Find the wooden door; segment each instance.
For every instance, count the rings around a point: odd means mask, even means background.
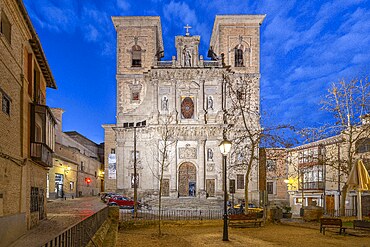
[[[207,179],[206,182],[206,189],[207,197],[214,197],[215,195],[215,179]]]
[[[178,187],[179,196],[189,196],[189,183],[194,184],[194,188],[197,188],[195,187],[196,179],[196,167],[191,163],[187,162],[182,164],[179,169],[179,189]]]

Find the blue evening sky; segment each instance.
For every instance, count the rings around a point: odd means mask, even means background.
[[[23,0],[40,39],[53,74],[57,83],[58,90],[47,90],[47,102],[50,107],[64,108],[63,131],[77,131],[97,143],[104,142],[104,132],[101,124],[115,123],[116,105],[116,34],[110,16],[153,15],[161,17],[165,55],[164,60],[169,60],[175,53],[174,41],[176,35],[185,35],[184,25],[188,24],[193,27],[189,33],[201,36],[200,51],[205,58],[207,53],[215,15],[220,14],[267,14],[266,18],[261,27],[261,100],[262,108],[270,118],[263,121],[273,123],[289,123],[300,127],[317,126],[330,121],[330,116],[320,110],[320,101],[325,95],[330,84],[342,78],[354,78],[368,73],[370,66],[370,1],[362,0],[337,0],[332,1],[314,0],[307,1],[281,0],[194,0],[181,1],[145,0]]]

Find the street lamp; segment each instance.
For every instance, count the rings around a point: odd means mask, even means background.
[[[134,131],[133,130],[134,137],[133,135],[134,141],[134,175],[133,173],[134,181],[134,217],[137,218],[137,211],[138,207],[137,200],[137,189],[138,185],[137,168],[137,153],[136,155],[137,149],[137,136],[136,129],[138,128],[145,127],[146,125],[146,120],[145,120],[141,122],[137,122],[136,124],[132,123],[124,123],[124,128],[133,129]]]
[[[224,140],[220,143],[219,147],[221,152],[223,156],[224,176],[224,212],[223,219],[224,223],[223,234],[223,241],[229,241],[228,237],[227,212],[227,181],[226,183],[227,175],[227,168],[226,164],[227,160],[227,156],[231,149],[232,143],[229,141],[224,137]]]

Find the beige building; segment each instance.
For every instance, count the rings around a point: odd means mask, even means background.
[[[324,208],[325,212],[332,215],[338,215],[340,207],[342,202],[341,198],[343,194],[342,189],[347,180],[347,174],[349,173],[348,166],[345,162],[349,151],[349,143],[346,135],[341,134],[339,135],[303,145],[287,150],[288,154],[287,160],[289,168],[289,176],[288,191],[290,195],[290,202],[294,213],[298,213],[301,207],[303,202],[303,206],[316,205]],[[363,138],[357,138],[350,152],[352,153],[354,162],[361,158],[363,159],[366,167],[370,172],[370,164],[369,160],[370,150],[370,139],[365,131]],[[349,216],[356,214],[356,191],[348,191],[345,203],[346,215]],[[364,192],[362,196],[363,214],[366,215],[370,213],[370,192]]]
[[[0,246],[7,246],[29,229],[36,225],[46,217],[45,207],[46,203],[47,171],[52,165],[52,155],[54,148],[54,127],[55,121],[53,116],[46,104],[46,87],[57,88],[38,37],[33,27],[26,10],[21,0],[0,0],[0,95],[1,99],[0,126]]]
[[[224,114],[230,106],[226,84],[227,80],[233,84],[242,83],[248,80],[251,93],[248,104],[259,113],[260,44],[260,27],[265,15],[227,15],[216,16],[211,38],[209,55],[213,60],[205,60],[199,51],[200,36],[191,34],[190,27],[186,27],[184,36],[176,36],[175,41],[176,53],[170,61],[160,61],[164,53],[161,22],[159,17],[112,17],[117,34],[117,123],[102,126],[105,130],[105,183],[106,191],[116,191],[133,196],[134,172],[136,166],[139,197],[157,195],[159,190],[160,158],[160,146],[164,143],[163,134],[166,127],[173,138],[165,160],[163,187],[163,195],[172,198],[180,197],[221,198],[223,194],[222,157],[218,146],[223,139],[224,121]],[[236,181],[236,198],[244,198],[245,168],[232,169],[232,159],[229,159],[228,179]],[[258,201],[258,175],[257,164],[255,164],[249,183],[251,201]],[[254,128],[259,128],[259,114],[250,119]],[[245,157],[244,153],[238,156]]]
[[[103,156],[103,144],[97,144],[75,131],[63,132],[62,129],[62,116],[64,111],[59,108],[51,108],[56,120],[56,145],[55,152],[53,156],[53,165],[48,174],[48,198],[72,198],[84,196],[95,196],[103,190],[104,179]]]

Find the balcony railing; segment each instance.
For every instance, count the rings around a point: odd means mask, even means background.
[[[31,158],[36,161],[47,167],[51,167],[53,166],[52,161],[52,151],[46,144],[38,142],[31,142]]]
[[[30,147],[31,145],[30,155],[33,160],[45,166],[50,167],[52,166],[52,154],[54,149],[55,141],[55,126],[56,122],[53,115],[48,106],[34,103],[31,106],[31,130]]]
[[[204,61],[204,67],[222,67],[222,65],[221,61]]]
[[[202,60],[199,61],[199,66],[195,66],[198,67],[222,67],[222,62],[220,61]],[[176,60],[171,60],[173,61],[157,61],[156,63],[156,67],[161,68],[167,68],[176,67]]]
[[[303,189],[306,190],[323,190],[324,188],[324,182],[320,181],[316,181],[318,182],[304,182],[303,185]],[[300,187],[300,190],[302,190],[302,184]]]
[[[173,62],[171,61],[157,61],[157,66],[160,67],[166,67],[164,68],[168,67],[172,67],[173,66]]]

